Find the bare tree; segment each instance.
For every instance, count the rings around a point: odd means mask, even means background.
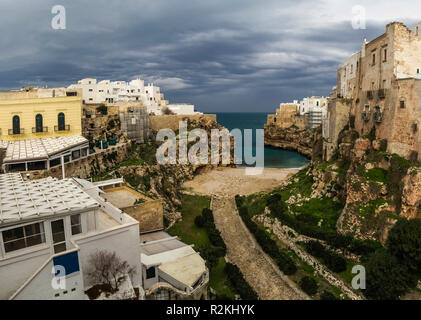
[[[165,115],[174,115],[174,112],[167,107],[165,107],[162,109],[162,113]]]
[[[127,261],[123,261],[117,256],[115,252],[110,252],[105,250],[101,250],[94,253],[90,255],[89,262],[89,268],[87,274],[88,278],[95,284],[108,284],[113,292],[118,291],[119,286],[122,280],[124,280],[125,275],[128,274],[131,278],[136,270],[128,264]]]

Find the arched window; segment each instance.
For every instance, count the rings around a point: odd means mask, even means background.
[[[58,115],[58,131],[64,131],[65,129],[65,117],[64,113],[60,112]]]
[[[13,134],[20,134],[20,117],[16,115],[14,116],[13,117],[13,121],[12,119],[13,125]]]
[[[39,132],[43,132],[43,118],[41,114],[37,114],[35,118],[35,124],[37,134]]]

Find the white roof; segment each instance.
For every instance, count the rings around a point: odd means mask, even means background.
[[[4,162],[13,162],[34,159],[46,159],[50,156],[70,148],[84,143],[88,143],[88,140],[82,136],[76,136],[69,136],[45,138],[40,139],[9,141],[10,142],[0,141],[0,148],[3,144],[7,149]]]
[[[99,207],[99,203],[82,190],[72,179],[59,180],[51,177],[37,180],[23,180],[21,175],[17,173],[11,174],[0,174],[0,225],[11,222],[18,222],[22,220],[59,214],[69,213],[86,209],[91,209]]]
[[[167,251],[161,252],[156,254],[148,255],[142,252],[141,253],[141,263],[148,267],[161,264],[179,259],[193,254],[197,254],[191,246],[185,245],[175,249],[170,249]]]
[[[201,256],[197,253],[194,253],[176,260],[165,263],[159,266],[158,269],[180,282],[191,287],[193,286],[195,282],[199,279],[206,270],[205,262]]]

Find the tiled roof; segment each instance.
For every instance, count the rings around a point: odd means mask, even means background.
[[[88,140],[82,136],[66,136],[62,137],[57,137],[37,139],[13,141],[0,141],[0,148],[3,144],[7,149],[4,162],[10,162],[34,159],[46,159],[50,156],[70,148],[84,143],[88,143]]]
[[[54,214],[69,213],[81,210],[97,208],[100,204],[85,192],[71,179],[60,180],[49,177],[44,179],[34,180],[24,180],[19,173],[5,174],[0,175],[0,225],[9,222],[17,222],[22,220],[54,215]]]

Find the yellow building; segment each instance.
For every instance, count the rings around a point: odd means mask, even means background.
[[[0,93],[0,140],[6,141],[25,140],[78,135],[82,134],[81,120],[82,116],[82,100],[80,96],[66,96],[41,98],[35,97],[23,97],[24,95],[5,96]]]
[[[41,170],[46,170],[85,157],[89,155],[89,141],[82,136],[82,98],[79,93],[60,88],[46,89],[32,88],[15,91],[0,92],[0,169],[6,172]]]

